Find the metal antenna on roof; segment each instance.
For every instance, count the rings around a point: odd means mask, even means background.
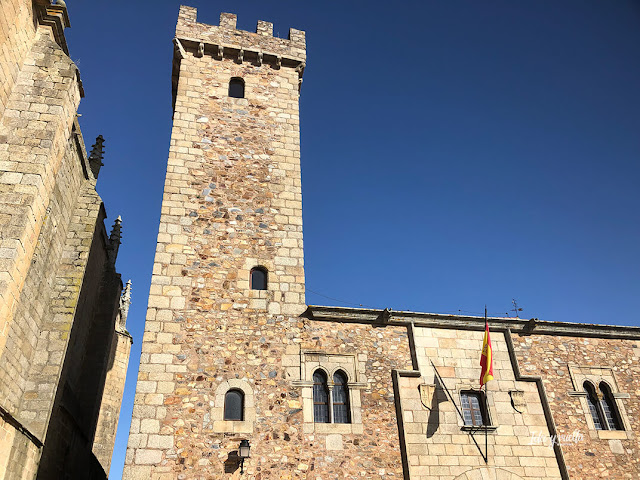
[[[511,311],[515,312],[515,318],[519,318],[519,314],[517,313],[523,311],[523,308],[518,307],[517,301],[514,299],[512,299],[512,303],[514,308],[509,311]]]

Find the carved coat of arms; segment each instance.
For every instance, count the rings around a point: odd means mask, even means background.
[[[420,384],[419,387],[420,396],[422,405],[427,409],[431,410],[432,406],[433,396],[435,393],[436,385],[432,384]]]

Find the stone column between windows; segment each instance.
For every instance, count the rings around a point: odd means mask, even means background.
[[[333,391],[334,387],[333,383],[329,380],[327,383],[328,388],[329,392],[329,406],[328,410],[329,423],[334,423],[333,406]]]
[[[610,428],[609,423],[603,406],[603,402],[606,401],[603,394],[600,390],[599,385],[594,387],[594,394],[596,401],[596,408],[601,418],[600,420],[603,430],[609,430]]]

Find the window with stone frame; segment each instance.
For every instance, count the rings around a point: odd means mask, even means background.
[[[225,394],[224,413],[224,420],[229,421],[244,421],[244,393],[238,389],[231,389]]]
[[[211,407],[210,415],[206,416],[203,425],[204,431],[211,431],[216,433],[249,434],[253,432],[256,419],[255,397],[251,383],[246,379],[231,378],[220,382],[215,390]]]
[[[319,423],[331,423],[329,412],[329,391],[327,383],[327,376],[324,371],[317,369],[313,375],[313,394],[314,416],[314,422]]]
[[[266,268],[262,267],[253,267],[250,272],[250,288],[253,290],[267,290],[267,278],[268,276]]]
[[[601,398],[600,403],[604,417],[605,423],[609,430],[623,430],[620,415],[615,403],[611,389],[607,383],[601,382],[599,386],[601,394]]]
[[[569,396],[576,397],[582,406],[589,434],[592,439],[610,440],[617,439],[633,439],[628,415],[625,408],[624,400],[630,398],[630,394],[620,390],[620,385],[612,367],[605,366],[587,365],[583,366],[570,364],[568,368],[570,376],[574,389],[567,392]]]
[[[485,426],[489,425],[485,398],[483,393],[479,391],[464,391],[460,392],[462,412],[465,426]]]
[[[595,388],[591,382],[585,381],[583,385],[584,390],[587,394],[586,398],[589,408],[590,413],[596,430],[601,430],[605,429],[604,424],[604,419],[600,407]]]
[[[347,376],[343,371],[339,370],[334,373],[333,380],[334,385],[333,390],[333,423],[344,423],[346,424],[351,423],[348,384],[347,386]]]
[[[245,83],[243,79],[239,77],[231,77],[229,84],[229,97],[236,98],[245,98]]]
[[[309,351],[302,350],[299,355],[293,356],[286,361],[291,363],[298,362],[301,378],[294,381],[294,385],[302,386],[302,403],[304,424],[303,429],[305,433],[340,434],[362,434],[364,429],[362,419],[361,391],[370,387],[365,374],[367,356],[363,354],[341,353],[328,353],[315,350]]]

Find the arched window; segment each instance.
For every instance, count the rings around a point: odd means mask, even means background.
[[[238,389],[231,389],[225,393],[224,414],[224,420],[235,421],[244,421],[244,393]]]
[[[599,386],[602,394],[602,398],[600,402],[608,428],[611,430],[622,430],[622,423],[610,388],[608,384],[602,381]]]
[[[314,421],[318,423],[330,423],[329,412],[329,392],[327,384],[327,375],[321,370],[316,370],[313,375],[313,390],[314,412]]]
[[[229,97],[236,98],[244,98],[245,94],[245,84],[243,79],[238,77],[232,77],[229,83]]]
[[[605,429],[604,424],[604,420],[601,412],[599,408],[599,403],[595,389],[593,385],[589,382],[584,382],[583,387],[587,395],[587,401],[592,418],[596,429],[601,430]]]
[[[333,379],[334,384],[333,393],[333,417],[334,423],[351,423],[349,399],[349,393],[347,383],[347,377],[345,373],[339,370],[334,374]]]
[[[255,267],[251,270],[250,277],[250,288],[254,290],[267,290],[267,270],[262,267]]]

